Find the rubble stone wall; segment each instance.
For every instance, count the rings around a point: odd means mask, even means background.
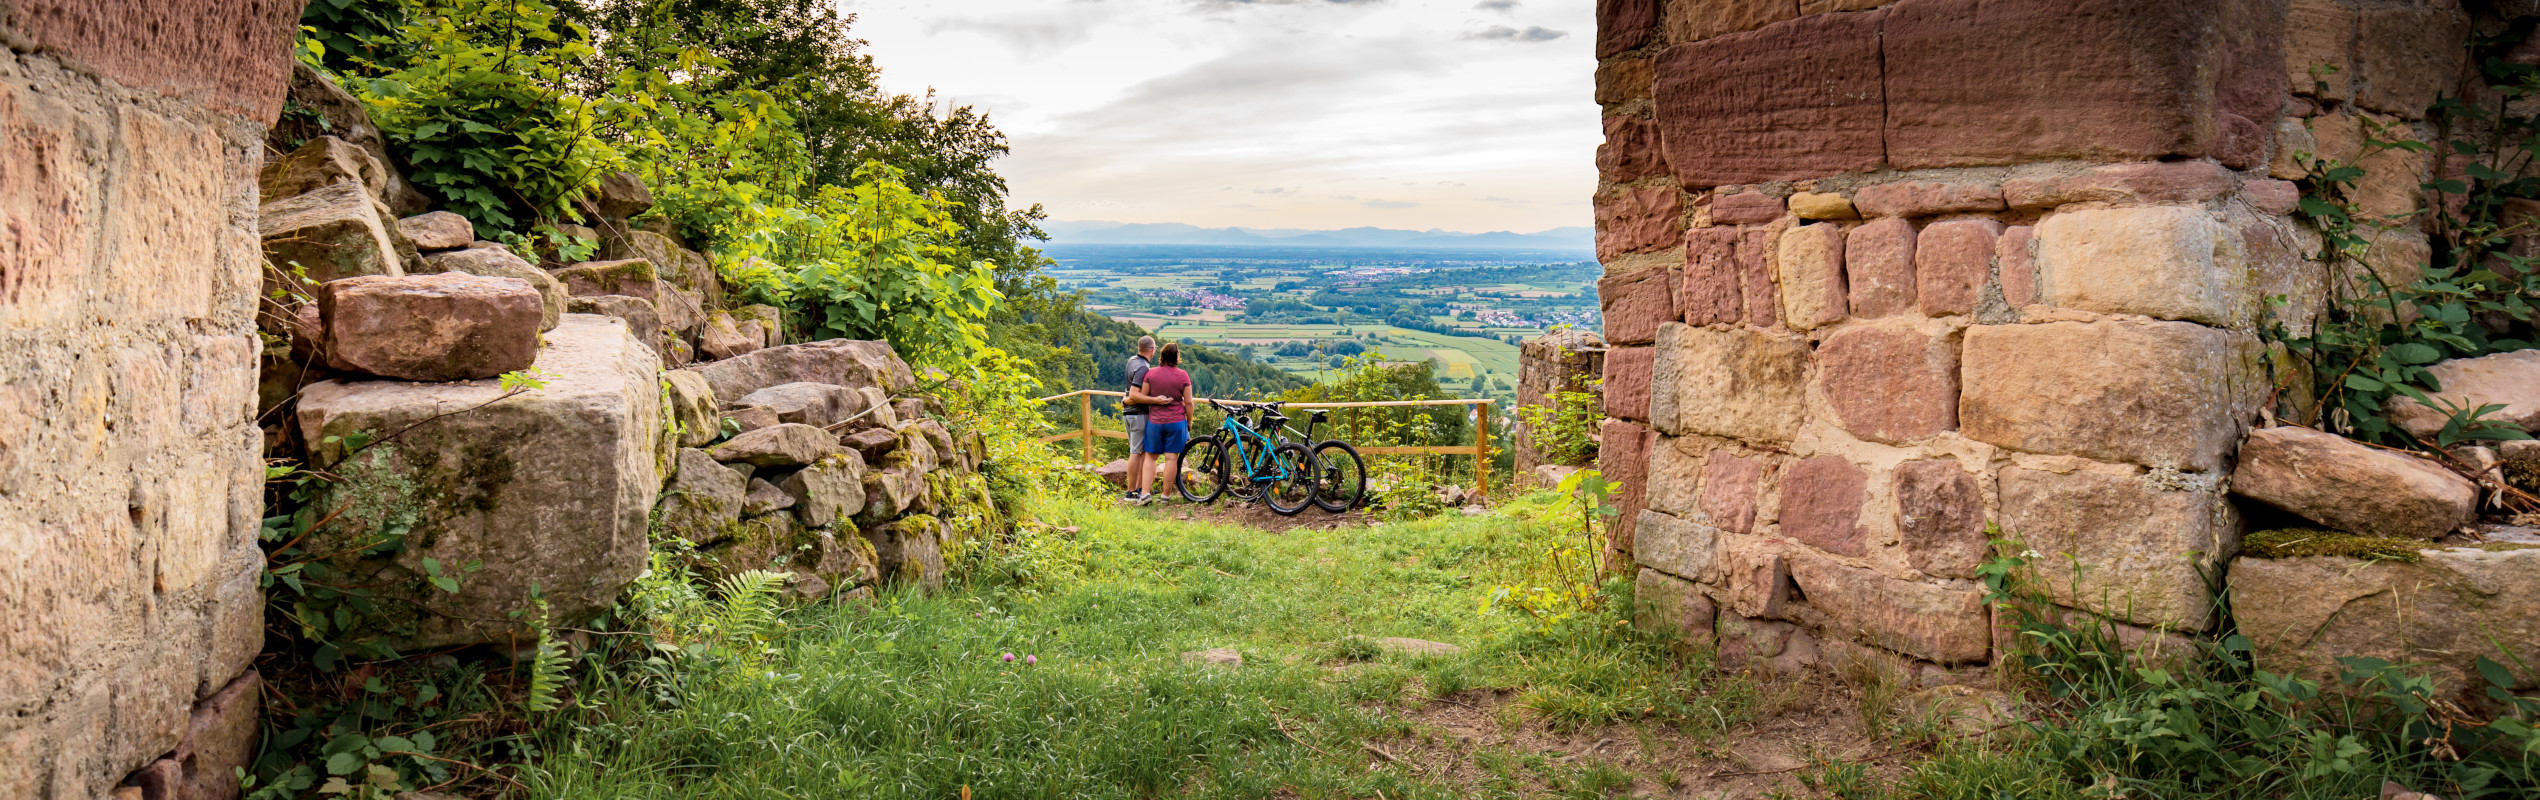
[[[2317,234],[2292,219],[2302,156],[2353,157],[2367,124],[2413,125],[2460,71],[2470,19],[2451,4],[2325,0],[1806,0],[1784,2],[1601,0],[1596,89],[1606,132],[1595,204],[1607,342],[1602,471],[1623,483],[1616,541],[1639,561],[1644,623],[1677,626],[1734,654],[1804,666],[1866,645],[1942,667],[1989,662],[1995,628],[1975,577],[1991,523],[2030,546],[2062,603],[2143,628],[2205,630],[2215,607],[2204,578],[2233,556],[2244,523],[2224,494],[2233,453],[2271,391],[2263,323],[2303,327],[2326,283]],[[2382,214],[2416,210],[2430,161],[2405,153],[2376,156],[2367,192]],[[2427,253],[2421,231],[2388,232],[2367,265],[2404,280]]]
[[[1512,425],[1512,450],[1517,480],[1522,484],[1544,482],[1538,466],[1588,466],[1583,464],[1566,463],[1555,457],[1548,457],[1528,420],[1529,409],[1557,409],[1556,395],[1563,392],[1597,393],[1603,370],[1604,341],[1593,332],[1567,328],[1530,339],[1520,344],[1520,373]]]
[[[256,677],[249,667],[262,642],[262,597],[258,588],[261,442],[256,424],[256,295],[260,272],[256,182],[264,131],[278,115],[290,68],[289,41],[302,5],[295,0],[157,2],[150,0],[0,0],[0,247],[0,798],[98,798],[146,767],[161,796],[178,796],[214,770],[235,795],[226,765],[252,744]]]

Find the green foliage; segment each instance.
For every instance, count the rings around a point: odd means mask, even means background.
[[[1317,430],[1317,438],[1337,438],[1361,447],[1471,444],[1472,428],[1468,417],[1471,406],[1353,408],[1333,409],[1331,422]],[[1469,456],[1393,454],[1368,457],[1369,507],[1398,519],[1415,519],[1447,508],[1437,497],[1436,487],[1471,478],[1472,460]],[[1293,402],[1343,402],[1450,399],[1436,384],[1433,361],[1388,364],[1384,354],[1372,348],[1347,360],[1341,374],[1325,382],[1285,392],[1281,399]]]
[[[2336,687],[2253,668],[2251,641],[2229,630],[2176,661],[2162,662],[2119,642],[2114,623],[2060,610],[2028,579],[2029,555],[2004,555],[1979,568],[1991,599],[2017,631],[2019,666],[2040,688],[2043,717],[2011,751],[2061,777],[2053,796],[2262,797],[2369,797],[2385,778],[2451,798],[2519,797],[2540,788],[2540,736],[2530,725],[2540,714],[2540,701],[2509,691],[2525,681],[2494,660],[2479,660],[2492,710],[2480,716],[2444,699],[2428,678],[2378,659],[2343,658]],[[1948,789],[1913,796],[1970,796],[1968,783],[2040,782],[2041,770],[2011,769],[1992,759],[1960,757],[1924,764],[1908,784]],[[1998,541],[2002,553],[2019,545]]]
[[[543,0],[400,0],[408,20],[396,30],[395,49],[363,64],[346,86],[362,98],[395,153],[408,165],[407,178],[452,210],[493,231],[526,231],[534,223],[570,217],[569,203],[616,163],[616,154],[597,138],[597,121],[591,101],[568,91],[570,71],[594,54],[586,31],[559,20],[556,8]]]
[[[2268,334],[2304,364],[2306,391],[2289,392],[2291,417],[2371,442],[2409,444],[2384,414],[2385,403],[2398,396],[2434,404],[2425,393],[2442,389],[2427,368],[2438,361],[2530,348],[2536,312],[2528,299],[2540,290],[2540,264],[2508,250],[2513,239],[2540,233],[2540,220],[2506,215],[2506,200],[2540,196],[2540,178],[2529,173],[2540,120],[2517,103],[2540,92],[2540,67],[2483,57],[2474,78],[2482,87],[2464,94],[2493,100],[2486,106],[2447,97],[2429,112],[2438,134],[2430,144],[2399,125],[2385,125],[2365,116],[2362,151],[2351,160],[2332,160],[2308,153],[2295,154],[2307,167],[2296,215],[2318,228],[2324,244],[2319,257],[2331,266],[2328,301],[2306,331],[2273,323]],[[2387,152],[2432,154],[2438,179],[2424,184],[2432,210],[2398,217],[2374,217],[2360,203],[2367,161]],[[2485,420],[2483,410],[2446,407],[2450,421],[2436,447],[2476,439],[2524,438],[2523,434]],[[2386,263],[2394,241],[2419,224],[2433,233],[2431,261],[2422,265]],[[2483,54],[2497,55],[2522,37],[2511,34],[2478,42]]]
[[[948,201],[939,195],[922,195],[906,187],[899,169],[873,161],[854,174],[859,183],[854,188],[823,187],[802,209],[781,214],[786,224],[751,233],[737,250],[789,267],[736,270],[731,277],[755,298],[785,307],[812,338],[885,339],[915,365],[965,367],[968,354],[985,347],[984,320],[999,300],[990,267],[983,262],[956,263],[962,254],[949,238],[960,230],[945,211]]]
[[[1523,406],[1519,410],[1531,441],[1547,463],[1578,466],[1593,463],[1598,451],[1596,436],[1603,419],[1601,395],[1596,392],[1561,390],[1553,393],[1551,406]]]

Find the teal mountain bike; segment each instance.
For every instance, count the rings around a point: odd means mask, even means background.
[[[1316,480],[1312,454],[1300,443],[1273,440],[1265,430],[1275,432],[1286,419],[1276,413],[1280,404],[1231,404],[1212,399],[1207,402],[1224,415],[1216,432],[1208,437],[1193,437],[1182,453],[1178,467],[1183,473],[1179,492],[1190,502],[1207,504],[1228,493],[1239,499],[1260,499],[1276,513],[1291,517],[1315,502]],[[1256,410],[1264,412],[1261,429],[1245,423],[1244,415]]]

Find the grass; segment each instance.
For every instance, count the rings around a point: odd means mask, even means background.
[[[1108,505],[1059,503],[1053,523],[1077,528],[1065,569],[1009,569],[989,560],[968,585],[931,596],[895,594],[876,604],[804,609],[767,663],[692,676],[668,706],[606,697],[526,775],[540,798],[1027,797],[1450,797],[1519,795],[1527,784],[1585,798],[1630,781],[1610,767],[1505,754],[1515,777],[1491,787],[1460,787],[1370,760],[1358,743],[1414,733],[1404,714],[1437,695],[1478,688],[1509,689],[1544,722],[1561,727],[1647,721],[1721,734],[1751,714],[1753,688],[1712,677],[1707,660],[1674,657],[1665,643],[1637,639],[1605,613],[1546,629],[1510,612],[1483,614],[1480,602],[1496,584],[1542,580],[1537,555],[1564,533],[1542,498],[1515,504],[1512,514],[1276,534],[1182,522]],[[1395,635],[1463,645],[1458,655],[1409,658],[1385,654],[1370,641]],[[1181,653],[1221,647],[1239,649],[1246,663],[1232,670],[1187,663]],[[1068,575],[1028,586],[993,577],[1015,573]]]
[[[2316,529],[2287,528],[2254,532],[2244,537],[2242,553],[2255,557],[2273,559],[2307,556],[2343,556],[2370,560],[2415,563],[2422,561],[2421,548],[2429,545],[2425,541],[2356,535]]]

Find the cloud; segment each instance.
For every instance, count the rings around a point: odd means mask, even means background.
[[[1202,8],[1213,9],[1266,6],[1311,5],[1332,5],[1351,6],[1380,4],[1387,0],[1194,0],[1194,4]]]
[[[1547,42],[1567,37],[1567,32],[1536,26],[1530,26],[1522,30],[1507,26],[1493,26],[1483,30],[1464,34],[1462,38],[1469,39],[1526,42]]]
[[[1110,21],[1115,14],[1112,9],[1100,3],[1070,2],[1058,8],[1045,8],[986,16],[951,17],[926,21],[923,29],[930,35],[957,32],[974,33],[1002,43],[1027,56],[1042,56],[1090,41],[1097,28]]]
[[[1367,200],[1360,205],[1368,208],[1383,209],[1401,209],[1418,207],[1420,203],[1414,202],[1379,200]]]
[[[1492,11],[1504,13],[1512,11],[1520,5],[1519,0],[1484,0],[1472,7],[1476,10]]]

